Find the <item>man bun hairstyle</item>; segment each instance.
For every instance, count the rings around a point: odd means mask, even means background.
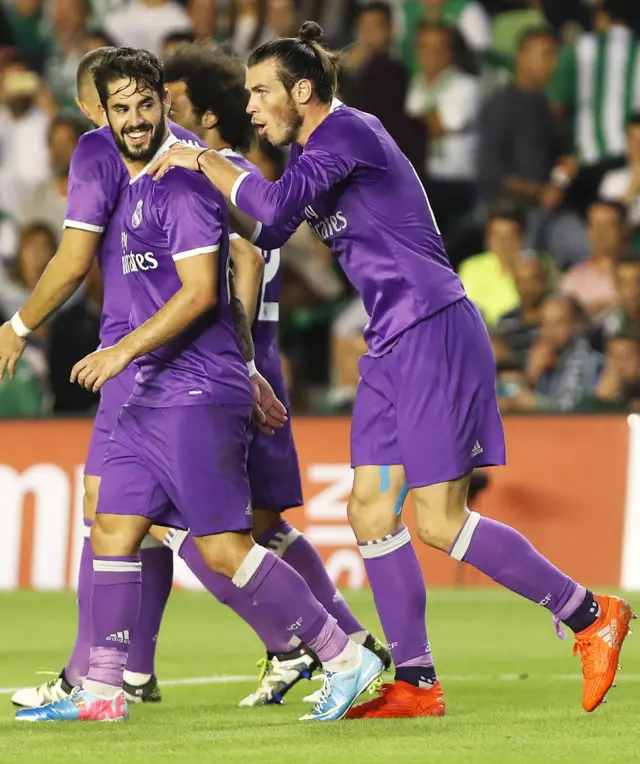
[[[323,35],[323,31],[319,24],[313,21],[307,21],[302,24],[297,38],[303,41],[308,42],[320,41]]]
[[[305,79],[311,81],[315,95],[321,103],[331,103],[337,89],[338,56],[325,48],[320,42],[322,35],[322,29],[316,22],[307,21],[302,24],[297,38],[280,38],[259,46],[249,57],[248,66],[251,67],[270,59],[276,59],[278,70],[278,77],[289,94],[297,82]]]

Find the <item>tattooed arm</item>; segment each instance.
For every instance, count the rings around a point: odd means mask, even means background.
[[[230,304],[235,329],[241,344],[244,359],[251,367],[251,363],[255,358],[255,350],[251,330],[243,304],[237,293],[233,271],[231,268],[229,274]]]
[[[277,398],[270,384],[257,370],[255,364],[255,350],[251,330],[243,304],[237,294],[233,271],[229,270],[229,281],[231,308],[235,329],[241,344],[243,355],[248,367],[250,379],[254,396],[254,422],[262,432],[273,436],[275,429],[283,426],[287,419],[286,408]]]

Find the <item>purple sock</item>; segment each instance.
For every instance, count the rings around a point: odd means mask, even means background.
[[[208,591],[220,602],[226,605],[231,609],[251,627],[265,645],[266,650],[270,653],[285,653],[292,649],[290,643],[292,634],[284,633],[282,629],[277,627],[270,619],[265,617],[261,609],[254,607],[253,599],[246,591],[234,585],[230,579],[211,570],[204,561],[192,537],[189,534],[179,546],[172,540],[178,536],[175,532],[169,531],[165,543],[171,544],[186,563],[189,568]]]
[[[377,541],[362,543],[358,545],[363,558],[379,616],[396,668],[397,678],[407,681],[420,671],[408,671],[402,676],[399,671],[404,668],[409,669],[433,668],[433,660],[426,630],[426,588],[421,568],[410,538],[409,530],[405,527],[400,530]],[[431,677],[432,671],[427,674]]]
[[[121,556],[94,556],[93,589],[91,599],[91,644],[89,669],[85,686],[92,686],[96,683],[114,688],[122,687],[123,672],[126,665],[131,638],[138,621],[142,583],[142,573],[139,555]]]
[[[142,567],[142,582],[140,612],[138,621],[128,654],[127,670],[142,674],[153,674],[158,634],[165,607],[171,591],[173,576],[173,552],[165,546],[154,546],[141,549],[140,556]]]
[[[281,518],[278,523],[256,539],[257,543],[269,549],[300,574],[307,584],[315,597],[336,620],[340,628],[348,635],[366,631],[354,615],[332,582],[327,573],[321,558],[315,548],[302,534]]]
[[[90,609],[93,574],[93,555],[89,535],[93,521],[84,518],[85,534],[79,567],[77,593],[78,618],[76,639],[72,653],[64,669],[64,674],[67,682],[74,687],[82,684],[82,680],[86,677],[89,665],[89,659],[91,628]]]
[[[314,597],[304,580],[297,572],[271,552],[257,545],[252,548],[233,578],[233,583],[244,591],[252,599],[254,607],[284,635],[293,634],[312,649],[323,663],[332,660],[345,649],[349,641],[345,633],[341,630],[319,602]]]
[[[472,512],[457,537],[450,551],[450,556],[474,566],[498,583],[528,599],[545,607],[552,612],[556,619],[564,621],[574,613],[585,600],[586,590],[563,573],[540,554],[524,536],[514,529],[501,523]]]

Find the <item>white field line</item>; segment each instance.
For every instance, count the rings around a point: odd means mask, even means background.
[[[582,677],[579,672],[575,674],[530,674],[474,675],[445,675],[438,677],[444,682],[484,682],[530,680],[581,681]],[[203,685],[242,683],[255,683],[257,679],[256,675],[221,675],[196,677],[160,680],[160,688],[180,686]],[[635,682],[640,681],[640,674],[627,674],[622,669],[616,679],[623,683],[628,681]],[[9,695],[22,688],[12,687],[14,688],[0,688],[0,695]]]

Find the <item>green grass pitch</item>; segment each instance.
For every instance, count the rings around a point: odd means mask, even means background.
[[[254,688],[254,663],[262,655],[258,641],[236,616],[201,593],[177,592],[171,597],[159,642],[157,668],[165,697],[160,705],[134,706],[128,724],[17,724],[7,689],[41,681],[35,670],[59,670],[67,658],[75,632],[74,594],[20,592],[0,594],[0,763],[57,764],[124,762],[131,764],[220,764],[294,762],[302,764],[403,764],[410,761],[431,764],[596,764],[640,762],[640,634],[629,636],[623,651],[617,689],[610,690],[608,703],[589,715],[580,710],[580,660],[571,656],[571,636],[564,643],[556,638],[549,613],[498,589],[488,590],[433,591],[429,593],[429,635],[446,696],[448,716],[440,719],[303,723],[296,721],[306,708],[300,698],[320,684],[304,682],[287,697],[285,706],[256,709],[237,709],[238,700]],[[366,626],[380,633],[369,591],[347,596]],[[631,603],[640,606],[640,594]]]

